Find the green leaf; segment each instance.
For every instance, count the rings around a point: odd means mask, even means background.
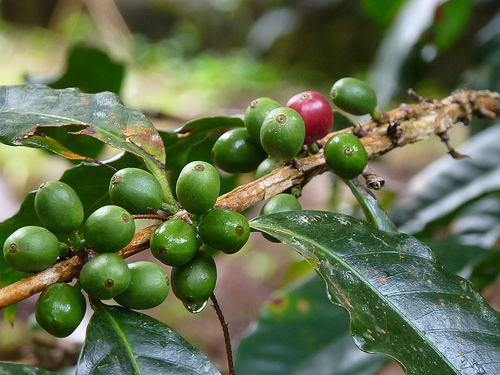
[[[439,7],[437,9],[434,24],[432,29],[436,44],[441,50],[447,49],[453,45],[456,42],[467,26],[472,12],[473,6],[472,0],[448,0]]]
[[[206,374],[221,374],[207,357],[187,342],[178,334],[162,323],[146,315],[119,307],[115,307],[99,304],[88,326],[86,338],[78,363],[76,375],[119,374],[140,374],[144,375],[155,374]]]
[[[257,218],[251,221],[252,228],[268,233],[296,250],[309,261],[325,281],[332,299],[348,310],[351,320],[351,333],[360,349],[370,352],[383,353],[395,358],[404,366],[408,374],[496,374],[500,369],[500,314],[494,311],[468,281],[464,280],[444,269],[435,261],[429,248],[410,236],[379,231],[366,223],[348,216],[328,212],[304,211],[291,213],[281,213]]]
[[[389,26],[391,22],[397,13],[400,8],[404,3],[404,0],[361,0],[361,4],[364,12],[374,23],[381,27],[385,27]]]
[[[159,132],[164,142],[167,151],[167,170],[179,170],[187,163],[188,155],[196,146],[210,138],[215,140],[224,130],[236,127],[243,127],[244,123],[241,117],[217,116],[194,119],[188,122],[181,127],[171,132]]]
[[[326,295],[324,282],[319,277],[315,276],[277,292],[271,300],[265,304],[248,333],[242,338],[235,353],[235,370],[238,375],[286,375],[295,374],[356,375],[373,375],[388,359],[380,355],[372,355],[361,352],[354,343],[348,329],[348,317],[345,310],[331,304]]]
[[[408,185],[407,192],[402,199],[398,200],[394,208],[392,217],[402,231],[410,233],[416,233],[420,232],[433,223],[447,221],[466,205],[489,194],[500,192],[500,144],[497,140],[500,136],[500,123],[472,137],[467,143],[460,147],[459,151],[471,157],[466,159],[458,160],[453,159],[447,155],[434,162],[412,178]]]
[[[4,362],[0,362],[0,375],[54,375],[57,373],[26,365],[19,364],[15,363]]]
[[[163,144],[156,130],[148,119],[140,112],[126,107],[121,104],[117,96],[109,92],[105,92],[97,94],[85,94],[76,89],[55,90],[42,85],[23,85],[19,86],[4,86],[0,88],[0,142],[16,146],[21,145],[42,148],[58,153],[64,154],[63,149],[54,139],[44,136],[44,127],[53,127],[76,126],[80,129],[73,135],[88,136],[93,137],[114,147],[133,153],[147,161],[155,163],[165,163],[165,154]]]
[[[109,91],[119,95],[125,74],[125,68],[123,64],[113,60],[103,51],[97,48],[83,44],[77,44],[71,48],[67,58],[67,63],[66,70],[62,76],[52,83],[46,83],[49,87],[60,89],[71,87],[77,87],[83,91],[89,93],[96,93],[104,91]]]

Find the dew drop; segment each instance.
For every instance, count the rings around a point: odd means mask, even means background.
[[[196,303],[184,302],[183,303],[186,309],[191,313],[195,314],[199,313],[204,310],[205,307],[207,306],[208,300],[205,301],[200,303]]]

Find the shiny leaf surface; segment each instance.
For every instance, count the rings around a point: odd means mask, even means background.
[[[290,375],[294,374],[337,375],[371,375],[376,373],[388,359],[383,356],[364,353],[358,349],[349,333],[348,324],[349,320],[346,311],[340,307],[331,304],[326,295],[324,282],[316,275],[278,292],[264,305],[256,321],[240,342],[235,354],[236,373],[240,375]]]
[[[107,375],[138,374],[145,375],[158,374],[187,375],[202,374],[207,375],[220,373],[207,357],[187,342],[178,334],[162,323],[146,315],[119,307],[99,304],[87,328],[86,340],[79,358],[76,375],[95,375],[100,374]]]
[[[57,373],[37,368],[31,366],[14,363],[4,362],[0,362],[0,375],[54,375]]]
[[[333,300],[348,310],[351,320],[351,332],[358,346],[366,351],[386,354],[395,358],[404,366],[408,374],[496,374],[500,369],[500,314],[494,311],[473,287],[471,283],[445,270],[435,261],[429,248],[410,236],[379,231],[364,222],[345,215],[316,211],[304,211],[295,213],[282,213],[256,218],[251,223],[253,228],[269,234],[292,247],[308,260],[324,279]]]
[[[116,95],[109,92],[104,92],[96,94],[85,94],[76,89],[67,89],[57,90],[41,85],[24,85],[20,86],[6,86],[0,87],[0,142],[16,146],[26,146],[46,149],[70,159],[89,160],[73,152],[55,139],[44,134],[44,128],[51,127],[60,128],[70,126],[80,129],[71,133],[75,136],[90,136],[112,146],[132,153],[142,158],[150,168],[157,169],[165,162],[165,153],[162,140],[150,121],[140,112],[123,106]]]

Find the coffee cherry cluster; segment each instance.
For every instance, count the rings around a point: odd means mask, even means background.
[[[333,111],[327,99],[317,92],[305,91],[290,98],[285,106],[270,98],[264,97],[253,100],[247,108],[244,118],[245,128],[232,129],[224,133],[215,143],[212,150],[212,156],[215,166],[228,173],[243,173],[256,171],[256,177],[259,178],[288,163],[301,154],[317,151],[318,147],[311,147],[315,144],[323,146],[319,141],[332,130],[334,122]],[[325,158],[332,171],[344,179],[352,179],[362,172],[367,163],[367,155],[361,142],[353,134],[343,134],[329,140],[324,149]],[[381,116],[376,110],[377,99],[373,90],[362,81],[348,77],[341,79],[334,84],[331,91],[331,98],[337,108],[355,115],[371,114],[376,120]]]
[[[250,230],[247,219],[239,213],[230,210],[214,207],[220,192],[220,177],[215,167],[208,163],[201,161],[193,161],[184,166],[179,175],[176,185],[176,195],[179,202],[192,216],[192,224],[180,219],[172,219],[165,222],[156,229],[151,238],[150,245],[152,254],[163,263],[173,267],[171,278],[172,289],[174,293],[190,310],[195,311],[204,304],[213,292],[216,284],[217,272],[215,263],[212,256],[207,251],[199,250],[208,247],[212,249],[216,249],[228,254],[232,254],[240,250],[245,244],[249,238]],[[253,147],[253,143],[246,143],[247,151]],[[227,138],[233,137],[235,133],[230,133]],[[242,159],[232,164],[243,163]]]
[[[156,263],[143,261],[128,264],[116,252],[130,244],[136,231],[134,215],[157,214],[163,210],[171,212],[163,201],[163,189],[157,179],[149,172],[136,168],[126,168],[116,172],[111,178],[108,191],[111,204],[98,208],[84,220],[84,208],[78,195],[71,187],[60,181],[44,182],[35,193],[34,206],[37,217],[43,226],[26,226],[18,229],[7,238],[3,246],[3,255],[7,264],[16,270],[29,273],[43,271],[59,260],[85,251],[88,259],[82,268],[76,285],[62,284],[51,285],[41,294],[37,303],[35,315],[39,325],[54,336],[65,337],[75,330],[85,315],[86,303],[82,290],[95,300],[113,299],[122,306],[133,309],[148,309],[159,305],[167,298],[170,285],[166,271]],[[239,213],[227,209],[214,207],[220,192],[220,177],[215,167],[207,162],[193,161],[184,166],[178,177],[175,190],[178,202],[190,214],[183,217],[172,217],[158,226],[150,239],[151,252],[156,259],[172,268],[171,279],[172,290],[190,311],[195,312],[203,308],[215,289],[217,277],[216,265],[212,255],[217,251],[233,254],[239,251],[249,239],[250,229],[247,219]],[[214,144],[212,154],[215,165],[227,173],[243,173],[255,171],[259,178],[303,155],[322,147],[320,140],[332,130],[334,119],[331,106],[321,94],[313,91],[306,91],[293,96],[284,107],[271,98],[262,97],[251,102],[245,113],[245,127],[228,130]],[[323,150],[326,162],[333,172],[345,179],[355,178],[366,167],[368,156],[359,138],[349,132],[330,137]],[[363,82],[352,78],[343,78],[332,85],[331,98],[338,108],[356,115],[370,114],[376,119],[381,116],[375,110],[377,102],[374,91]],[[301,205],[295,194],[278,194],[267,201],[261,211],[261,215],[270,215],[280,212],[302,210]],[[271,241],[278,241],[269,235],[264,236]]]

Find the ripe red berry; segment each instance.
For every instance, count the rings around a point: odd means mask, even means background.
[[[287,102],[287,106],[294,109],[301,115],[304,120],[306,130],[306,134],[304,144],[310,144],[326,136],[332,129],[334,119],[332,109],[327,99],[317,92],[311,91],[305,91],[294,96]]]

